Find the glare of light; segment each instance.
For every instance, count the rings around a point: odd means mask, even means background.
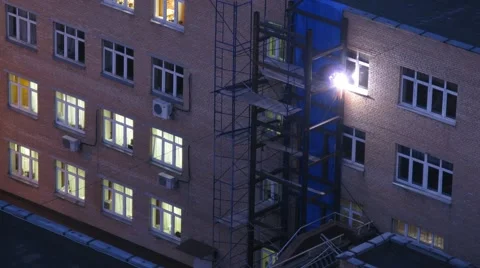
[[[343,73],[337,72],[335,73],[334,73],[329,77],[332,84],[336,89],[342,90],[347,89],[348,85],[348,79],[346,75]]]

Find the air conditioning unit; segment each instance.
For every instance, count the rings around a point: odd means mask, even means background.
[[[63,146],[73,152],[75,152],[79,151],[80,147],[80,142],[79,140],[74,138],[67,135],[66,135],[62,137]]]
[[[164,186],[168,189],[173,189],[177,188],[178,184],[178,182],[176,178],[166,173],[161,172],[161,173],[158,174],[158,180],[160,185]]]
[[[153,102],[153,115],[160,118],[165,119],[171,119],[172,108],[173,108],[171,103],[168,102],[160,99],[154,99]]]

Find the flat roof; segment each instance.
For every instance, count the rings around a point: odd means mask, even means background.
[[[372,14],[381,17],[391,20],[433,33],[451,39],[466,43],[475,46],[480,47],[480,0],[456,0],[452,1],[444,0],[404,0],[400,1],[356,0],[333,0],[335,1]]]

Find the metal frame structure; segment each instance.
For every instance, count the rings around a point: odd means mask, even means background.
[[[328,57],[337,57],[339,66],[345,67],[346,51],[346,18],[340,23],[297,9],[299,2],[290,1],[286,8],[285,27],[274,26],[266,21],[261,21],[259,12],[252,13],[252,0],[240,4],[216,0],[214,119],[214,178],[213,215],[214,225],[213,240],[214,246],[227,252],[218,256],[215,267],[255,266],[260,261],[257,252],[264,247],[278,251],[295,231],[306,224],[309,205],[316,204],[323,215],[340,210],[341,149],[343,116],[343,91],[338,92],[335,107],[316,102],[314,98],[332,89],[328,79],[313,79],[313,61]],[[304,34],[294,32],[294,18],[297,14],[339,27],[342,34],[340,46],[326,51],[315,51],[313,47],[313,33],[310,29]],[[276,61],[266,57],[271,39],[283,40],[286,53],[285,62]],[[281,200],[267,203],[261,195],[265,179],[279,186]],[[311,131],[321,131],[325,138],[322,152],[311,152]],[[253,16],[253,26],[249,24],[249,30],[239,27],[239,15],[245,16],[242,10]],[[311,115],[312,107],[324,109],[326,114],[334,113],[333,117],[316,120]],[[313,176],[310,168],[322,164],[323,176]],[[303,66],[294,65],[299,49],[303,58]],[[335,140],[335,152],[328,149],[329,136]],[[310,186],[311,180],[324,185],[323,191]],[[334,204],[323,201],[326,196],[333,196]],[[334,179],[328,179],[328,172],[334,172]],[[276,116],[270,118],[264,115],[268,111]],[[330,131],[326,126],[335,124],[334,131]]]

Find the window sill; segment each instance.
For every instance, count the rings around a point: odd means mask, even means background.
[[[9,173],[9,177],[14,180],[22,183],[33,187],[35,188],[39,188],[38,181],[36,181],[24,178],[16,175],[10,174]]]
[[[111,144],[104,141],[103,144],[107,147],[112,149],[123,153],[128,155],[133,156],[133,150],[128,150],[124,148],[116,146],[116,145]]]
[[[124,8],[114,5],[109,4],[102,1],[101,4],[107,7],[112,8],[114,9],[130,15],[134,15],[134,9],[130,9]]]
[[[175,168],[154,160],[152,159],[150,162],[151,164],[155,166],[166,170],[174,173],[178,175],[182,175],[183,173],[183,171]]]
[[[350,86],[347,91],[351,92],[355,94],[367,97],[368,95],[368,89],[366,89],[354,86]]]
[[[16,107],[9,104],[8,105],[9,109],[13,110],[14,111],[27,116],[35,120],[38,120],[38,114],[35,114],[28,112]]]
[[[433,114],[417,109],[401,103],[397,105],[397,106],[401,108],[415,113],[429,118],[434,120],[439,121],[448,125],[455,126],[456,126],[456,120],[443,118],[444,117],[437,116]]]
[[[75,135],[77,135],[81,137],[82,138],[84,138],[86,135],[85,131],[83,131],[76,129],[72,128],[57,122],[58,121],[54,121],[54,123],[55,127],[64,131],[66,131]]]
[[[19,46],[34,52],[38,52],[38,50],[37,46],[26,43],[23,42],[15,39],[9,38],[7,35],[6,40],[7,41],[11,43]]]
[[[151,91],[153,95],[173,104],[173,105],[182,107],[184,106],[184,102],[183,99],[180,99],[167,94],[159,91],[153,90]]]
[[[133,88],[134,86],[134,82],[119,78],[104,72],[101,72],[101,76],[108,79],[122,84]]]
[[[102,214],[105,216],[120,222],[130,225],[132,225],[132,220],[130,219],[125,218],[117,215],[107,211],[102,208]]]
[[[59,198],[70,202],[82,207],[85,207],[85,203],[84,200],[77,199],[73,197],[71,197],[66,194],[61,193],[56,191],[54,195]]]
[[[176,31],[179,32],[184,33],[184,26],[180,26],[174,23],[167,22],[163,20],[154,18],[153,17],[150,21],[155,24],[161,25]]]
[[[170,242],[174,243],[178,245],[181,243],[181,238],[174,237],[167,235],[163,234],[159,231],[153,230],[150,226],[150,233],[154,236],[160,239],[169,241]]]
[[[450,198],[439,196],[435,194],[430,193],[423,190],[417,189],[411,186],[406,185],[402,183],[394,181],[393,184],[406,190],[419,194],[426,196],[439,201],[446,204],[450,205],[453,203],[452,202],[451,198]]]
[[[358,171],[363,172],[365,171],[365,169],[364,165],[359,164],[351,161],[349,161],[345,159],[343,159],[343,164],[348,167],[354,169]]]
[[[57,61],[69,64],[78,68],[84,70],[86,69],[86,65],[82,63],[70,60],[70,59],[65,58],[58,56],[54,54],[52,57],[55,61]]]

